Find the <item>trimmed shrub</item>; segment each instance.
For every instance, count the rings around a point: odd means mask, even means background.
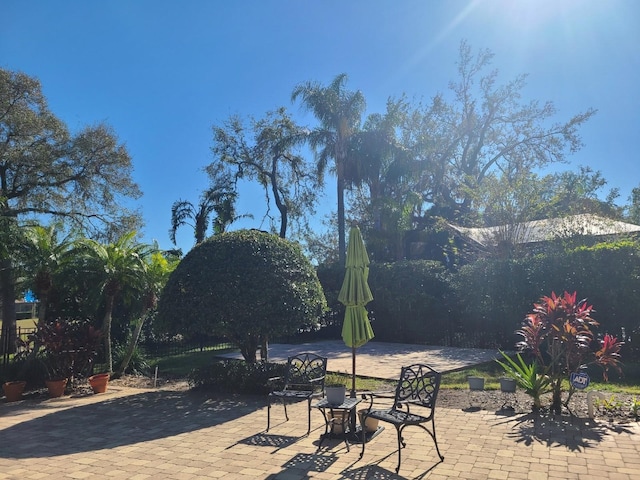
[[[193,370],[189,376],[189,383],[192,388],[214,391],[222,393],[261,394],[266,394],[270,392],[272,385],[275,389],[283,386],[283,382],[271,384],[268,379],[276,377],[284,377],[286,370],[286,363],[267,363],[263,362],[249,363],[239,360],[224,360]]]
[[[158,307],[157,325],[169,333],[178,333],[189,337],[201,335],[221,335],[237,345],[247,361],[255,362],[257,347],[265,340],[294,333],[302,329],[317,325],[326,305],[323,291],[314,269],[297,244],[268,233],[252,230],[242,230],[216,235],[197,246],[188,253],[171,275],[162,293]]]

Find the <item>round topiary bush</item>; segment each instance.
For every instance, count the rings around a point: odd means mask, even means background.
[[[255,362],[256,350],[262,341],[277,335],[289,335],[303,327],[316,324],[326,305],[324,294],[314,269],[297,244],[274,235],[255,230],[242,230],[217,235],[191,249],[171,275],[162,293],[158,307],[157,324],[166,331],[190,336],[220,334],[237,344],[247,362]]]

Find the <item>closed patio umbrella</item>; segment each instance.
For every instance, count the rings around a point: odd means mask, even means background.
[[[374,337],[374,333],[371,327],[365,305],[374,299],[368,284],[369,260],[359,227],[352,226],[349,236],[346,259],[346,268],[345,275],[338,299],[346,307],[342,333],[342,337],[346,345],[352,349],[352,382],[351,397],[355,398],[356,358],[356,349],[366,343]]]

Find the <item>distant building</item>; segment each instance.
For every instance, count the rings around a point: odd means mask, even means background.
[[[39,302],[29,302],[21,300],[17,300],[15,303],[16,315],[16,320],[37,319],[38,317],[38,310]],[[2,319],[2,310],[0,307],[0,322]]]
[[[569,239],[577,237],[589,237],[600,240],[609,237],[624,235],[640,235],[640,225],[636,225],[590,214],[581,214],[558,218],[552,218],[492,227],[477,228],[461,227],[449,223],[449,227],[474,247],[484,250],[504,246],[504,245],[534,247],[546,242],[551,242],[555,240]]]
[[[600,238],[632,234],[640,235],[640,226],[590,214],[581,214],[564,217],[532,221],[509,225],[479,228],[472,228],[449,225],[452,229],[467,240],[481,247],[496,247],[505,242],[514,245],[529,245],[582,236]]]

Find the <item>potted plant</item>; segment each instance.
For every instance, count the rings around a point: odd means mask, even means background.
[[[325,395],[328,402],[333,405],[338,405],[343,403],[345,399],[346,389],[345,385],[336,383],[334,384],[329,384],[325,385]]]
[[[55,378],[51,379],[44,380],[47,387],[49,394],[50,398],[58,398],[64,395],[67,383],[69,378]]]
[[[90,385],[94,393],[105,393],[107,390],[108,384],[110,377],[110,373],[100,373],[90,376],[88,379]]]
[[[371,418],[367,417],[363,426],[366,433],[376,432],[378,428],[379,420],[375,418]],[[360,422],[362,425],[362,419],[364,415],[368,410],[366,409],[362,409],[358,411]]]
[[[53,352],[46,352],[40,357],[45,373],[45,384],[48,390],[50,397],[55,398],[63,396],[69,379],[71,369],[65,354],[57,354]]]
[[[344,433],[344,425],[348,424],[349,418],[349,412],[344,410],[338,410],[336,411],[330,411],[331,425],[331,433],[339,435]]]
[[[4,377],[2,387],[7,402],[13,402],[21,400],[27,382],[21,379],[24,374],[23,370],[26,363],[26,359],[29,353],[29,341],[18,340],[17,349],[12,361],[9,364],[5,365],[2,372]]]
[[[516,383],[515,379],[508,377],[500,377],[499,380],[501,392],[506,393],[514,393],[516,390]]]
[[[39,344],[43,348],[40,357],[45,368],[46,384],[51,396],[61,396],[69,382],[73,383],[79,377],[83,377],[89,374],[101,343],[101,335],[99,330],[92,326],[90,320],[59,318],[52,322],[47,322],[39,325],[36,335]]]
[[[21,400],[23,392],[26,386],[26,381],[21,381],[17,380],[15,381],[8,381],[3,383],[3,391],[7,402],[13,402]]]
[[[484,377],[474,376],[468,376],[467,378],[469,386],[469,389],[473,391],[479,391],[484,390]]]

